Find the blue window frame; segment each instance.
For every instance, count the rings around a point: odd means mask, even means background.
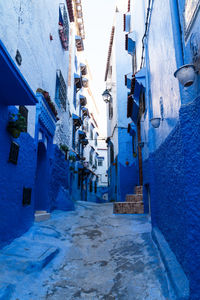
[[[59,108],[60,107],[62,107],[66,112],[66,108],[67,92],[67,87],[62,74],[61,70],[57,70],[56,77],[56,86],[55,97],[55,101]]]

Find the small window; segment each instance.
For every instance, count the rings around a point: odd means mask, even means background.
[[[91,148],[89,156],[89,162],[91,166],[93,163],[93,150]]]
[[[112,142],[110,142],[110,163],[112,164],[114,161],[114,146]]]
[[[76,110],[76,106],[77,98],[76,100],[77,94],[77,88],[75,83],[74,86],[74,92],[73,103]]]
[[[94,129],[90,128],[90,139],[93,140],[93,130]]]
[[[11,144],[9,156],[9,162],[12,162],[13,164],[17,164],[19,151],[19,145],[17,143],[13,142]]]
[[[98,159],[98,165],[99,167],[103,166],[103,160],[102,159]]]
[[[89,189],[90,192],[94,191],[93,190],[93,184],[92,180],[90,180]]]
[[[25,188],[24,186],[23,191],[23,203],[22,201],[23,206],[27,206],[31,204],[31,199],[32,189],[30,188]]]
[[[24,127],[23,132],[27,132],[28,118],[28,109],[24,106],[19,106],[19,112],[21,115],[25,120],[25,129]]]
[[[75,148],[76,144],[75,146],[76,132],[76,128],[77,127],[73,126],[72,135],[72,148],[75,149]]]

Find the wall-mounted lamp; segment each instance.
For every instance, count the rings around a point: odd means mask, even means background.
[[[161,119],[160,117],[154,117],[156,118],[152,118],[150,119],[151,125],[155,128],[159,128]]]
[[[102,95],[103,99],[105,102],[105,103],[109,103],[111,99],[112,95],[111,97],[110,90],[106,89],[103,93]]]
[[[177,68],[176,73],[175,71],[174,75],[184,87],[188,87],[190,86],[194,83],[195,77],[195,69],[194,65],[190,64],[189,64],[181,66],[178,70]]]

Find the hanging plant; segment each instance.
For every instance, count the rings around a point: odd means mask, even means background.
[[[58,113],[56,109],[55,104],[52,102],[48,92],[40,88],[39,87],[36,91],[36,92],[41,93],[44,97],[50,109],[55,117],[57,121],[60,119],[57,117]]]
[[[20,133],[25,131],[26,129],[26,120],[20,113],[14,114],[10,114],[9,121],[7,126],[7,130],[14,138],[18,138],[20,135]]]

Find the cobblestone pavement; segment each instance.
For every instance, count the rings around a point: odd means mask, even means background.
[[[88,299],[95,300],[99,299],[114,300],[147,300],[174,299],[169,292],[166,276],[157,251],[151,239],[151,228],[148,217],[144,215],[112,215],[112,204],[96,204],[78,201],[75,212],[54,212],[50,220],[36,224],[32,227],[31,231],[18,240],[22,239],[33,243],[46,242],[59,248],[59,252],[55,258],[45,267],[41,270],[30,274],[22,275],[18,279],[20,283],[12,281],[12,275],[10,272],[11,283],[15,287],[12,299],[27,300],[44,299],[48,300],[81,299]]]

